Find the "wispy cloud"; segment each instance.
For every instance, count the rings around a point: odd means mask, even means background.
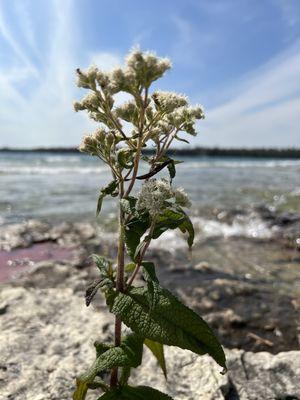
[[[233,87],[228,88],[231,97],[222,104],[207,110],[207,119],[202,130],[205,134],[200,140],[204,143],[232,146],[287,146],[300,145],[300,66],[300,40],[292,47],[246,77]]]
[[[72,101],[81,95],[75,86],[75,68],[79,65],[75,54],[76,32],[74,21],[73,12],[75,5],[72,0],[63,1],[53,0],[48,4],[51,9],[48,14],[54,16],[51,25],[54,29],[51,33],[50,47],[45,51],[43,63],[38,73],[32,62],[23,52],[21,46],[13,35],[7,28],[4,17],[0,9],[0,28],[2,35],[12,48],[17,56],[16,66],[7,68],[1,71],[0,80],[0,100],[2,105],[0,112],[1,126],[0,145],[31,146],[35,145],[54,146],[75,144],[79,142],[83,130],[92,129],[92,124],[82,115],[74,115],[72,108]],[[86,64],[94,63],[99,64],[105,68],[110,68],[120,63],[120,56],[105,52],[86,54]],[[19,17],[28,19],[21,24],[27,32],[26,35],[30,43],[34,48],[35,44],[32,34],[32,21],[29,14],[20,9]],[[23,91],[19,91],[16,82],[25,81],[32,77],[34,81],[29,93],[25,95]]]
[[[159,36],[164,44],[159,43],[162,53],[170,55],[177,69],[165,80],[179,91],[190,91],[190,98],[206,102],[211,106],[207,110],[207,119],[199,125],[201,135],[192,142],[196,144],[232,146],[275,146],[300,145],[300,40],[274,58],[277,48],[273,50],[273,59],[258,68],[259,61],[246,63],[232,74],[230,70],[234,63],[239,63],[239,55],[256,55],[252,48],[240,50],[241,42],[233,40],[236,31],[232,27],[238,18],[232,11],[237,3],[233,0],[212,2],[189,0],[187,6],[172,7],[170,13],[157,18],[154,26],[149,23],[143,32],[151,49],[157,48],[157,43],[151,43],[153,26],[159,27]],[[83,132],[94,129],[94,125],[83,113],[73,114],[72,101],[81,96],[81,91],[75,87],[75,68],[79,66],[84,68],[91,63],[99,65],[104,69],[109,69],[122,63],[123,53],[127,50],[113,44],[114,52],[107,51],[110,45],[109,38],[98,36],[99,41],[86,48],[88,41],[83,34],[84,28],[80,19],[80,2],[73,0],[50,0],[45,3],[42,17],[30,11],[37,5],[31,0],[9,0],[9,3],[0,2],[0,43],[4,50],[5,62],[0,67],[0,146],[46,146],[75,145],[79,142]],[[276,0],[286,26],[293,26],[293,32],[296,32],[293,16],[297,7],[296,1],[292,9],[285,6],[285,0]],[[126,38],[126,46],[144,40],[134,33]],[[109,35],[125,35],[125,20],[118,33],[115,29],[107,28]],[[202,89],[203,93],[198,93],[198,82],[203,82]],[[247,43],[251,43],[253,30],[250,31]],[[158,2],[155,6],[155,18],[159,11]],[[241,29],[245,25],[237,23],[236,30]],[[94,26],[88,34],[97,34]],[[11,11],[4,7],[5,3],[11,5]],[[238,45],[234,49],[229,47],[231,43]],[[124,94],[118,101],[129,98]],[[265,19],[259,18],[262,26]],[[257,9],[252,16],[256,18]],[[198,23],[198,16],[203,23]]]
[[[38,72],[34,65],[31,61],[27,56],[25,52],[20,45],[11,32],[5,20],[5,18],[3,14],[3,11],[0,6],[0,33],[17,57],[19,61],[20,62],[30,70],[30,72],[37,76]]]

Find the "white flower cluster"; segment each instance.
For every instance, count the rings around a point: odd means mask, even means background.
[[[114,104],[113,95],[121,91],[127,92],[131,94],[139,100],[141,87],[148,88],[152,82],[161,77],[171,66],[169,60],[162,58],[158,58],[155,54],[148,52],[142,52],[138,50],[134,50],[127,56],[125,68],[117,68],[109,73],[101,72],[96,66],[92,66],[84,71],[77,68],[77,86],[88,89],[92,91],[80,101],[74,103],[74,107],[75,111],[88,110],[91,118],[101,122],[105,122],[100,114],[97,114],[99,107],[105,109],[108,105],[111,110]],[[131,119],[130,113],[133,112],[133,107],[127,105],[124,115],[126,121]]]
[[[158,180],[154,179],[150,179],[143,184],[141,189],[138,195],[138,199],[136,205],[137,211],[146,209],[152,217],[156,216],[160,214],[174,203],[183,207],[190,207],[191,204],[189,200],[187,195],[182,188],[177,188],[173,189],[170,184],[166,179],[162,179]]]
[[[204,117],[204,112],[202,107],[201,106],[198,106],[194,107],[181,107],[176,109],[173,113],[169,114],[168,119],[174,126],[179,126],[188,121],[193,121],[197,119],[203,119]]]
[[[150,52],[142,52],[138,50],[134,50],[127,56],[125,69],[117,68],[110,75],[111,83],[111,87],[114,93],[121,91],[128,92],[132,94],[136,94],[141,86],[145,87],[149,87],[151,83],[161,77],[167,70],[171,68],[171,65],[169,60],[165,58],[159,58],[154,54]]]
[[[136,123],[138,119],[139,113],[139,111],[134,101],[129,101],[116,108],[114,112],[117,117],[122,119],[128,122]]]
[[[187,208],[191,207],[191,202],[188,197],[186,193],[183,188],[176,188],[174,191],[175,203],[183,207],[187,207]]]
[[[98,108],[100,105],[101,104],[99,96],[95,92],[91,92],[84,96],[80,102],[74,102],[74,108],[76,112],[82,110],[88,109],[89,110],[98,110]]]
[[[96,154],[97,142],[93,134],[89,134],[84,136],[81,143],[78,148],[80,150],[78,151],[84,152],[89,154],[94,155]]]
[[[196,131],[194,127],[195,123],[197,119],[204,119],[205,117],[203,109],[201,106],[190,107],[184,106],[185,107],[180,107],[176,109],[171,113],[166,116],[166,118],[171,125],[192,135],[196,135]]]
[[[111,144],[114,139],[114,135],[110,132],[108,132],[104,129],[102,128],[98,128],[93,134],[89,134],[84,136],[81,143],[79,147],[78,146],[79,151],[87,153],[91,155],[98,155],[101,150],[102,149],[106,147],[107,147],[107,145]]]
[[[186,96],[172,92],[158,91],[157,91],[152,94],[152,97],[157,108],[167,112],[169,113],[180,107],[187,106],[188,104],[188,100]]]
[[[85,71],[83,71],[79,69],[77,69],[77,86],[80,87],[90,89],[96,89],[96,84],[98,83],[101,88],[104,89],[108,89],[110,83],[109,74],[99,70],[96,66],[92,65]]]

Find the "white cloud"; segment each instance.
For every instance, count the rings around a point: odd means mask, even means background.
[[[53,0],[48,2],[51,30],[49,32],[49,46],[44,52],[42,65],[37,69],[27,53],[19,42],[11,27],[7,25],[4,13],[0,6],[0,34],[11,49],[11,65],[0,68],[0,146],[60,146],[75,145],[79,142],[83,132],[94,129],[95,125],[87,119],[84,113],[74,114],[72,107],[73,100],[80,97],[82,92],[75,88],[75,68],[79,66],[86,68],[91,62],[99,65],[104,69],[110,69],[122,63],[120,55],[108,52],[82,53],[79,65],[77,52],[78,40],[74,11],[77,3],[72,0]],[[193,141],[193,144],[231,146],[300,146],[300,41],[291,48],[268,63],[227,88],[224,93],[220,93],[221,104],[207,110],[207,119],[199,125],[201,135]],[[183,18],[172,19],[178,32],[176,53],[182,58],[183,48],[190,47],[186,60],[193,56],[194,30]],[[34,36],[34,16],[21,7],[16,14],[24,21],[16,21],[23,32],[27,43],[34,50],[39,39]],[[27,93],[19,88],[24,84],[31,85],[31,90]],[[203,39],[203,43],[208,43],[216,38],[208,36]],[[127,100],[129,96],[125,94],[119,97],[117,102]]]
[[[101,69],[105,70],[109,70],[116,67],[121,66],[122,62],[122,60],[120,56],[116,54],[114,54],[107,52],[98,52],[96,53],[92,53],[89,58],[90,60],[89,64],[94,64],[98,66],[101,66]]]
[[[20,147],[43,146],[62,146],[75,145],[79,142],[84,130],[94,130],[95,126],[83,113],[75,114],[72,108],[72,102],[83,94],[75,87],[75,69],[78,65],[75,52],[76,46],[76,33],[73,12],[75,4],[72,0],[62,2],[58,0],[54,0],[48,3],[51,8],[48,14],[54,16],[51,22],[50,47],[44,53],[44,61],[38,76],[34,67],[23,51],[21,46],[6,26],[4,16],[0,14],[0,29],[5,40],[9,43],[17,57],[14,66],[0,72],[0,100],[1,104],[0,115],[1,124],[0,131],[0,146],[16,146]],[[101,65],[105,69],[109,69],[121,63],[118,55],[106,52],[101,53],[86,54],[87,65],[94,63]],[[26,97],[16,84],[29,81],[27,79],[32,79],[34,83],[30,92]],[[22,25],[27,31],[27,36],[33,46],[35,42],[34,38],[30,39],[32,31],[32,20],[22,21]],[[18,17],[31,18],[28,13],[20,11]]]
[[[37,70],[24,51],[20,45],[16,40],[10,30],[6,23],[1,7],[0,8],[0,35],[5,39],[6,43],[10,46],[12,50],[18,58],[20,63],[21,65],[21,63],[27,67],[31,72],[33,74],[36,76],[38,75],[38,71]]]
[[[259,146],[300,146],[300,55],[300,43],[298,42],[291,48],[251,74],[234,87],[227,88],[231,97],[220,105],[206,111],[207,120],[199,125],[200,130],[203,134],[192,142],[196,144],[230,146],[246,146],[250,147]]]

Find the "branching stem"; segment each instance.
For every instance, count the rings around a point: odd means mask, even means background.
[[[116,289],[121,292],[125,291],[124,290],[124,217],[123,212],[120,205],[119,208],[119,238],[118,242],[117,265],[117,270]],[[117,315],[115,318],[115,346],[120,346],[121,342],[122,321]],[[118,368],[114,368],[111,372],[110,386],[113,388],[117,386],[118,382]],[[123,197],[124,193],[124,187],[123,182],[120,182],[119,187],[119,195],[120,201]]]

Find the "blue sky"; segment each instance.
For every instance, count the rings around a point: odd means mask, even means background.
[[[72,100],[80,98],[83,92],[75,87],[75,68],[95,63],[106,70],[123,63],[124,56],[131,47],[138,45],[145,50],[154,50],[159,56],[167,56],[173,61],[173,69],[161,80],[157,82],[156,87],[163,90],[173,90],[187,94],[191,102],[203,104],[206,112],[206,120],[199,124],[199,136],[191,141],[193,145],[213,146],[280,147],[293,146],[300,147],[300,0],[123,0],[0,0],[0,146],[70,146],[78,144],[83,133],[93,131],[95,125],[83,115],[73,113]]]

